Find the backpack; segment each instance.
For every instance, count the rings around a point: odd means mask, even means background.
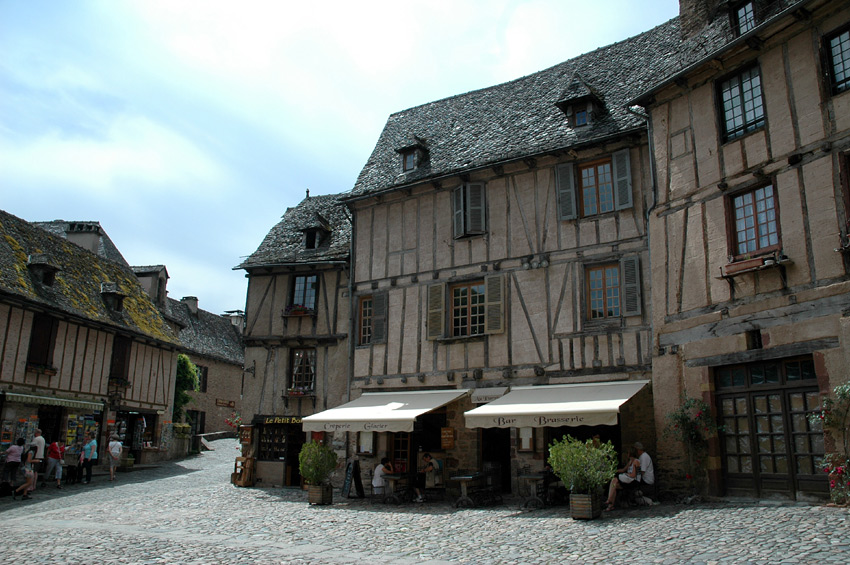
[[[118,458],[120,457],[122,450],[122,446],[121,442],[116,441],[111,443],[110,452],[113,457]]]

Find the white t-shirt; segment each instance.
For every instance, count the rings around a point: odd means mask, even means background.
[[[110,454],[115,458],[121,457],[122,445],[120,441],[111,441],[108,446]]]
[[[642,475],[641,481],[649,485],[654,484],[654,469],[652,461],[649,455],[644,451],[638,458]]]
[[[32,444],[36,446],[37,450],[35,455],[35,459],[42,460],[44,457],[45,444],[45,440],[43,436],[38,436],[33,439]]]
[[[373,476],[372,483],[372,487],[385,487],[385,481],[383,478],[383,476],[386,472],[384,465],[379,463],[375,469]]]

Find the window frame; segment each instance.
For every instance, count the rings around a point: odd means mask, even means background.
[[[622,318],[622,286],[621,271],[619,262],[608,262],[588,265],[585,269],[586,309],[586,319],[592,322],[603,321]],[[591,277],[592,273],[602,271],[603,295],[604,306],[602,316],[594,317],[593,298],[593,289],[591,285]],[[617,268],[616,278],[617,302],[616,309],[616,314],[609,314],[607,305],[609,299],[608,292],[609,288],[607,284],[608,280],[608,270],[612,268]]]
[[[454,338],[463,337],[471,337],[485,335],[486,331],[486,285],[483,279],[479,280],[460,282],[449,285],[448,290],[449,305],[447,309],[449,320],[449,336]],[[472,296],[471,291],[466,298],[466,303],[463,307],[456,304],[455,291],[461,289],[471,290],[480,287],[477,297],[480,301],[476,304],[471,304]],[[464,318],[466,322],[463,327],[466,333],[456,333],[457,329],[455,319]],[[480,317],[480,322],[473,324],[477,331],[473,333],[472,317]],[[457,311],[462,309],[466,311],[460,317],[456,315]],[[475,314],[472,313],[474,307],[481,311]]]
[[[487,209],[486,184],[482,182],[467,182],[453,189],[451,195],[451,200],[454,238],[459,239],[472,236],[487,234]]]
[[[739,139],[751,133],[764,128],[767,121],[766,106],[759,63],[755,63],[742,67],[718,79],[715,84],[716,106],[722,143],[728,143]],[[753,73],[754,70],[758,79],[758,97],[761,114],[753,119],[747,119],[746,108],[747,103],[744,99],[744,90],[743,83],[744,75]],[[728,108],[729,112],[741,108],[742,125],[730,131],[727,116],[727,106],[724,100],[724,85],[735,80],[738,93],[736,97],[741,99],[741,104]],[[754,77],[750,74],[750,81]]]
[[[836,96],[850,91],[850,57],[846,62],[846,77],[840,86],[837,82],[835,71],[835,61],[830,44],[833,39],[844,34],[848,34],[848,41],[850,41],[850,22],[824,35],[822,42],[824,73],[826,80],[828,92],[832,96]],[[847,55],[850,56],[850,51]]]
[[[418,166],[417,152],[414,148],[410,150],[403,151],[401,152],[402,164],[402,172],[407,173],[415,170]]]
[[[599,262],[584,264],[584,271],[583,302],[585,311],[583,315],[584,322],[591,324],[608,324],[629,317],[642,315],[642,273],[639,255],[634,254]],[[591,272],[607,269],[614,266],[618,268],[618,302],[619,314],[609,316],[606,308],[604,317],[592,317],[592,300],[590,280]]]
[[[301,306],[315,313],[318,299],[319,289],[319,279],[318,274],[306,274],[304,275],[294,275],[292,281],[292,288],[290,296],[290,307],[297,306]],[[306,300],[308,293],[307,285],[310,281],[313,278],[312,299],[312,304],[307,305]],[[304,285],[299,291],[299,280],[304,279]]]
[[[767,255],[782,250],[782,237],[780,219],[780,207],[776,182],[767,182],[728,194],[725,199],[728,252],[731,262],[740,261],[745,259]],[[751,205],[755,208],[756,204],[755,198],[757,191],[770,187],[772,191],[773,206],[776,238],[776,243],[761,247],[758,240],[763,236],[759,229],[758,218],[758,210],[754,209],[753,217],[757,219],[754,226],[756,230],[755,241],[758,246],[755,250],[750,250],[739,252],[740,244],[738,237],[738,217],[736,213],[736,207],[735,200],[743,195],[752,194],[754,199]]]
[[[316,365],[317,359],[317,352],[316,348],[290,348],[290,365],[287,374],[287,391],[297,390],[304,394],[310,395],[315,394],[316,386],[317,369]],[[306,355],[307,366],[310,371],[310,377],[309,382],[299,375],[303,363],[299,362],[299,358],[301,354]]]
[[[737,2],[732,5],[730,10],[731,24],[734,32],[737,37],[739,37],[748,33],[757,27],[759,23],[759,9],[756,2],[752,0]],[[750,7],[751,19],[751,26],[747,30],[742,29],[741,10],[746,8],[748,6]]]
[[[482,278],[472,278],[428,285],[426,289],[426,305],[425,336],[426,340],[451,340],[478,339],[491,334],[505,333],[506,289],[506,277],[502,274],[486,276]],[[453,336],[450,326],[452,304],[448,303],[451,298],[450,287],[460,284],[480,284],[483,279],[484,287],[484,331],[479,334],[460,336]]]
[[[605,158],[579,164],[576,169],[578,186],[577,187],[579,193],[580,217],[585,218],[595,217],[615,212],[616,206],[614,171],[613,159],[610,156]],[[583,172],[592,168],[595,181],[593,189],[595,200],[596,211],[591,213],[587,212],[587,200],[585,197],[584,177]],[[610,209],[602,210],[602,202],[600,194],[600,175],[599,168],[607,165],[608,169],[608,178]]]

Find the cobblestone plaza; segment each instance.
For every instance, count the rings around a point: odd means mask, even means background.
[[[529,511],[518,510],[518,499],[492,508],[455,510],[448,501],[391,507],[357,499],[341,499],[337,490],[333,506],[309,506],[304,491],[292,489],[236,488],[228,482],[238,450],[234,440],[214,441],[215,451],[156,468],[121,474],[114,484],[101,474],[89,485],[70,485],[58,492],[53,486],[37,489],[31,501],[0,499],[0,515],[3,525],[3,561],[7,563],[129,563],[254,564],[277,563],[308,564],[331,563],[616,563],[636,561],[655,563],[850,563],[850,513],[847,508],[731,500],[715,504],[687,506],[671,504],[606,513],[602,519],[588,522],[571,520],[565,507]]]

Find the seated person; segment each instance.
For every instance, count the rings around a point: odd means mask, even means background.
[[[429,482],[433,486],[436,481],[436,474],[442,469],[439,460],[433,459],[430,453],[425,452],[422,457],[422,464],[416,478],[415,491],[416,495],[415,502],[425,502],[424,491]]]
[[[638,473],[640,466],[637,450],[635,447],[629,449],[626,463],[623,468],[617,469],[617,474],[610,482],[608,497],[605,509],[612,510],[615,506],[617,491],[624,489],[623,485],[627,485],[637,481]]]
[[[653,463],[649,454],[645,452],[642,442],[636,442],[633,447],[637,450],[640,474],[639,477],[640,482],[647,485],[654,485],[655,481]]]
[[[373,492],[376,494],[385,494],[386,482],[388,482],[384,478],[384,474],[393,472],[392,464],[387,457],[384,457],[376,467],[374,471],[372,480]]]

